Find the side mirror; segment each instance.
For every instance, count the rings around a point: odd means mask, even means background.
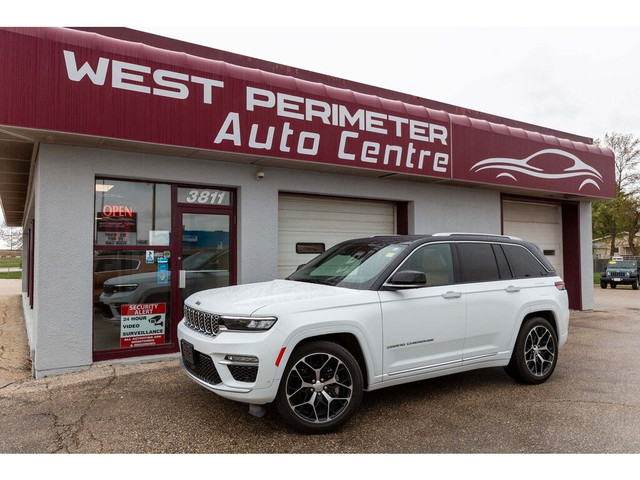
[[[394,274],[385,285],[385,286],[393,288],[418,288],[427,286],[427,280],[424,272],[411,270],[403,270]]]

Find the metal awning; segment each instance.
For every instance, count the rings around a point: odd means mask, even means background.
[[[0,129],[0,204],[7,226],[21,226],[26,202],[31,164],[34,151],[34,143],[20,139]]]

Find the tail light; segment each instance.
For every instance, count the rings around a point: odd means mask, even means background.
[[[555,285],[557,289],[562,291],[566,290],[566,286],[564,281],[558,281],[560,282],[555,282]]]

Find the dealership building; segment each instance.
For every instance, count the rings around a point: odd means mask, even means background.
[[[35,378],[85,369],[97,361],[134,357],[145,359],[177,353],[176,327],[182,316],[182,299],[200,289],[283,278],[327,248],[349,238],[374,235],[467,232],[513,235],[536,243],[565,280],[572,309],[593,309],[591,201],[615,196],[614,155],[584,137],[422,98],[123,28],[0,28],[0,200],[7,225],[24,227],[23,304]]]

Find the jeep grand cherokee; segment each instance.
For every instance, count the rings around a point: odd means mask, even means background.
[[[194,381],[221,396],[250,404],[250,412],[259,417],[265,404],[274,402],[285,421],[298,431],[313,433],[331,432],[345,423],[356,411],[365,391],[479,368],[503,366],[509,375],[521,382],[537,385],[551,377],[558,360],[558,351],[567,339],[569,312],[565,284],[536,246],[512,237],[468,234],[438,234],[423,236],[392,236],[355,239],[334,246],[285,279],[200,291],[185,300],[183,321],[178,326],[184,372]]]

